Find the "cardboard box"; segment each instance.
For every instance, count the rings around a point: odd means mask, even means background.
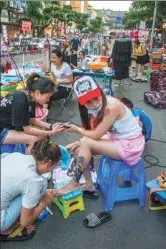
[[[152,55],[152,59],[162,59],[162,53],[158,52],[153,52]]]

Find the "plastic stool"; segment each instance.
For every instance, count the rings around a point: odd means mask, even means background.
[[[98,172],[97,183],[101,190],[105,198],[104,209],[107,210],[112,210],[116,201],[130,200],[133,199],[139,199],[139,205],[142,206],[146,206],[146,191],[145,187],[146,181],[146,176],[144,167],[143,162],[141,158],[139,159],[138,163],[133,166],[128,166],[125,162],[120,160],[116,160],[106,157],[103,156],[101,159]],[[117,182],[118,180],[118,176],[122,176],[124,177],[124,181],[128,181],[132,182],[133,179],[136,183],[135,186],[128,187],[124,187],[124,188],[118,186]],[[138,177],[135,173],[135,169],[139,170],[138,171]]]
[[[53,200],[53,204],[54,203],[58,206],[62,213],[65,219],[68,217],[69,217],[70,213],[76,210],[84,211],[85,210],[84,205],[83,199],[82,192],[81,190],[77,190],[65,195],[58,198],[54,198]]]
[[[0,153],[0,154],[5,153],[11,153],[16,151],[22,153],[22,154],[26,154],[26,146],[23,144],[15,144],[17,145],[13,144],[1,144]]]
[[[5,153],[10,153],[14,152],[15,145],[11,144],[1,144],[1,149],[0,154]]]
[[[15,147],[14,151],[17,152],[19,152],[23,154],[26,154],[26,145],[24,144],[16,144]]]

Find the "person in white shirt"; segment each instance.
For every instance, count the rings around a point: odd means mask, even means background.
[[[47,173],[52,171],[57,164],[61,158],[61,151],[59,147],[55,144],[51,143],[48,138],[35,142],[35,143],[31,151],[31,155],[26,155],[16,152],[5,155],[3,153],[1,156],[1,214],[0,241],[17,241],[26,240],[32,237],[35,233],[35,228],[31,225],[38,217],[41,213],[48,205],[52,201],[53,197],[57,196],[57,190],[52,189],[47,190],[47,180],[40,176],[44,173]],[[9,238],[9,235],[16,230],[19,215],[20,217],[20,225],[25,228],[22,233],[17,236],[13,238]]]
[[[57,87],[56,91],[52,96],[50,99],[49,107],[52,101],[59,100],[63,98],[67,98],[71,90],[73,81],[73,73],[71,68],[67,63],[63,61],[63,55],[61,51],[62,50],[56,49],[51,52],[51,78],[54,82],[56,87]]]
[[[74,66],[73,64],[70,64],[72,68],[73,67],[75,69],[88,70],[89,69],[88,62],[85,57],[86,56],[84,51],[80,51],[79,53],[79,57],[80,61],[78,62],[78,66]]]

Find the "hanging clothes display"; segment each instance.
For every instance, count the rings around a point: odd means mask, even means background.
[[[124,79],[129,78],[129,67],[131,64],[132,45],[131,39],[127,38],[118,38],[120,39],[116,39],[113,49],[111,57],[113,59],[115,71],[116,73],[116,78],[117,80],[121,80]]]

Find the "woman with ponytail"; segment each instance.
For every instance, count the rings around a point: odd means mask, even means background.
[[[50,136],[63,131],[59,124],[54,124],[54,125],[40,121],[35,118],[35,112],[36,102],[42,105],[48,102],[51,96],[53,95],[55,86],[53,81],[45,77],[40,77],[37,73],[33,73],[27,80],[27,85],[26,90],[17,90],[14,92],[10,93],[3,98],[1,102],[0,111],[0,126],[1,140],[1,144],[24,144],[33,145],[35,141],[47,136]]]
[[[31,155],[24,155],[20,153],[15,152],[7,155],[1,161],[1,220],[0,241],[17,241],[26,240],[32,237],[35,233],[34,225],[32,226],[33,223],[38,217],[41,213],[49,204],[52,201],[53,197],[57,196],[57,191],[53,189],[47,189],[47,180],[40,176],[44,173],[47,173],[52,171],[57,164],[61,158],[61,153],[60,148],[56,144],[52,144],[48,138],[35,142],[31,150]],[[13,238],[9,238],[9,235],[15,230],[17,226],[17,221],[20,216],[20,225],[25,228],[22,233],[17,236]]]
[[[130,166],[136,165],[144,149],[145,144],[145,140],[142,134],[142,129],[138,124],[131,111],[118,100],[110,96],[106,97],[94,79],[88,76],[85,76],[75,81],[73,87],[78,100],[80,115],[83,128],[75,125],[69,124],[65,127],[67,131],[78,134],[82,136],[80,140],[68,145],[67,148],[76,158],[76,165],[73,179],[65,186],[61,189],[59,191],[62,195],[72,191],[74,189],[79,186],[79,180],[83,174],[86,183],[80,187],[84,193],[84,197],[95,199],[98,197],[91,177],[89,165],[93,154],[97,154],[109,157],[115,159],[122,160]]]

